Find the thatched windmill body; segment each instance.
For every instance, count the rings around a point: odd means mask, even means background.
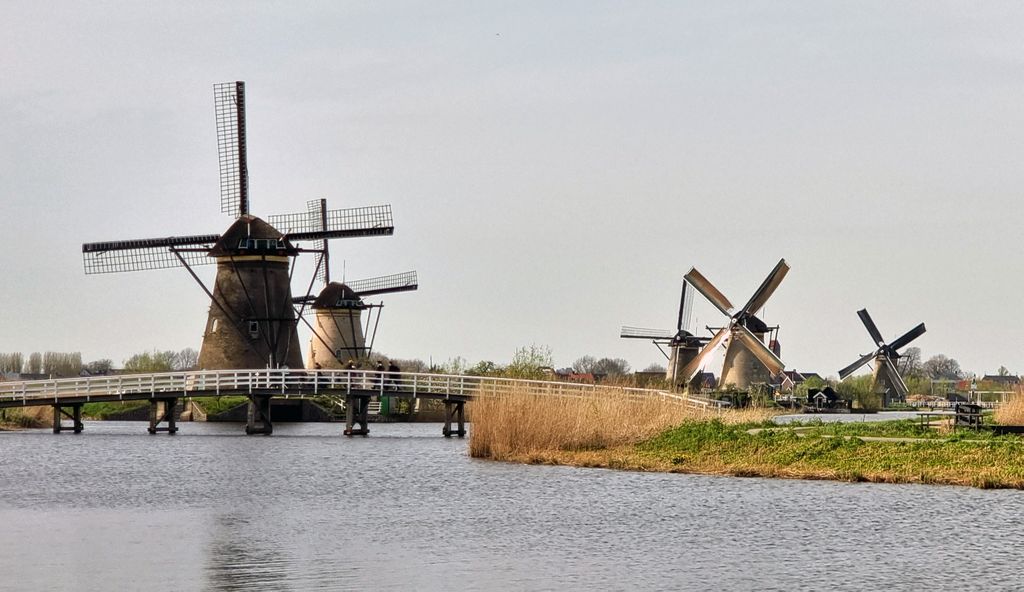
[[[620,333],[620,338],[650,340],[667,359],[666,380],[675,387],[686,385],[692,377],[685,378],[682,372],[691,361],[696,357],[707,342],[708,338],[699,337],[687,330],[692,309],[692,298],[693,288],[684,280],[682,284],[676,329],[674,331],[623,326]]]
[[[857,313],[876,346],[875,350],[863,356],[838,372],[841,380],[849,376],[869,362],[873,362],[873,371],[872,390],[881,396],[883,406],[887,406],[892,402],[905,400],[909,390],[897,369],[896,362],[901,356],[898,351],[926,332],[925,324],[921,323],[893,341],[886,343],[866,309],[861,309]]]
[[[765,345],[765,336],[774,329],[769,327],[756,315],[764,306],[788,272],[789,267],[783,258],[776,266],[743,307],[738,309],[706,278],[693,267],[683,278],[728,318],[728,323],[715,331],[712,337],[690,361],[677,373],[677,377],[689,382],[703,369],[716,354],[724,353],[718,386],[733,385],[743,390],[757,383],[766,383],[784,369],[784,364],[774,352]]]
[[[83,244],[84,270],[89,274],[185,267],[211,300],[199,361],[201,369],[302,368],[302,357],[296,327],[297,320],[290,286],[295,257],[300,253],[317,250],[297,248],[298,241],[323,241],[334,238],[391,235],[394,229],[389,205],[320,212],[316,220],[300,220],[294,215],[277,217],[289,224],[286,235],[270,224],[250,214],[246,139],[244,82],[215,84],[215,99],[222,211],[236,219],[225,233]],[[217,263],[216,279],[212,290],[204,284],[193,269],[195,265]]]

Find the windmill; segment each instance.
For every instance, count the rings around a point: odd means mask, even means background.
[[[324,241],[335,238],[392,235],[394,230],[390,205],[322,211],[316,225],[292,225],[286,235],[267,222],[250,214],[247,159],[245,93],[244,81],[214,85],[220,176],[221,210],[236,220],[224,233],[83,244],[84,269],[87,274],[107,273],[185,267],[211,300],[199,361],[201,369],[302,368],[302,360],[290,285],[295,256],[308,251],[295,246],[300,241]],[[197,265],[217,263],[217,272],[212,291],[205,285],[192,268]]]
[[[668,362],[666,373],[666,379],[674,386],[683,386],[688,381],[683,380],[680,372],[699,352],[708,339],[696,336],[687,330],[692,310],[693,288],[683,279],[677,321],[676,331],[666,330],[650,329],[627,326],[621,328],[620,337],[630,339],[650,339],[666,358]],[[669,348],[669,354],[665,353],[663,346]]]
[[[693,267],[683,278],[729,319],[724,327],[718,328],[696,356],[677,372],[677,379],[689,383],[707,364],[720,347],[724,347],[724,360],[719,381],[719,386],[731,384],[743,390],[753,384],[767,382],[785,368],[778,355],[765,345],[765,335],[778,329],[769,327],[756,315],[764,306],[788,272],[789,266],[782,258],[744,306],[737,311],[730,301],[708,280]]]
[[[319,241],[315,249],[321,253],[314,279],[323,282],[323,287],[316,297],[309,295],[293,299],[299,307],[298,316],[312,331],[308,363],[309,368],[341,369],[347,367],[349,363],[367,359],[371,353],[383,304],[366,303],[364,297],[419,289],[416,271],[341,283],[331,281],[329,269],[329,247],[326,241]],[[306,213],[270,217],[270,221],[278,227],[287,229],[295,225],[306,229],[325,226],[326,199],[308,201]],[[378,312],[372,331],[370,327],[374,308]],[[311,310],[314,318],[312,324],[304,317]],[[362,315],[364,310],[369,310],[364,329]],[[370,335],[370,345],[366,345],[366,335]]]
[[[895,400],[905,400],[909,391],[898,371],[895,363],[900,357],[898,351],[926,332],[925,324],[921,323],[890,343],[886,343],[866,309],[861,309],[857,313],[872,339],[877,349],[861,357],[856,361],[839,371],[840,380],[844,379],[873,359],[873,385],[872,390],[882,396],[882,405],[886,406]]]

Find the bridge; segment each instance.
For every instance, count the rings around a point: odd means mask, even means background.
[[[365,370],[276,370],[264,369],[172,372],[9,382],[0,382],[0,409],[34,406],[53,406],[53,433],[69,430],[79,434],[83,429],[82,405],[92,402],[149,401],[149,433],[175,433],[179,400],[190,398],[241,395],[250,400],[246,429],[246,434],[271,434],[273,430],[270,408],[271,399],[325,398],[345,408],[347,436],[368,435],[368,410],[371,397],[382,396],[403,399],[430,399],[443,401],[445,411],[442,433],[445,437],[465,435],[465,403],[476,398],[514,394],[541,396],[585,398],[599,392],[614,392],[637,398],[662,397],[693,406],[714,406],[711,402],[656,390],[504,378]]]

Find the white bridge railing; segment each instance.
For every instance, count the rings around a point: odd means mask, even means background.
[[[440,398],[460,398],[518,394],[545,396],[580,397],[602,393],[637,398],[658,397],[697,407],[715,406],[713,402],[658,390],[557,382],[457,375],[382,372],[371,370],[218,370],[106,376],[11,382],[0,382],[0,404],[42,405],[71,400],[109,399],[113,396],[126,399],[253,394],[271,394],[289,397],[301,397],[323,395],[338,396],[357,392],[365,395],[367,391],[382,395]]]

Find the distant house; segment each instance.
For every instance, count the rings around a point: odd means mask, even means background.
[[[778,383],[775,385],[780,392],[791,392],[795,387],[811,378],[815,378],[823,380],[819,374],[812,372],[801,372],[794,370],[785,370],[778,376]]]
[[[980,380],[983,382],[989,382],[1004,386],[1016,386],[1021,384],[1020,377],[1013,375],[986,375]]]
[[[553,369],[551,373],[556,380],[575,383],[594,384],[606,376],[605,374],[583,373],[578,373],[570,368]]]

